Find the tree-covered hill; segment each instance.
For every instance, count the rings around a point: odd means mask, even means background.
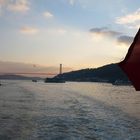
[[[127,77],[117,64],[108,64],[110,65],[106,65],[98,68],[85,69],[74,71],[69,72],[61,74],[62,75],[58,75],[55,77],[54,78],[58,77],[66,81],[85,81],[102,82],[111,82],[111,83],[117,80],[129,81]]]

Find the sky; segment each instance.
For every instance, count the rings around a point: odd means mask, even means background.
[[[64,71],[77,70],[77,69],[92,68],[98,67],[104,65],[121,61],[125,56],[129,47],[132,42],[134,37],[140,26],[140,0],[116,0],[118,1],[110,0],[0,0],[0,72],[37,72],[57,72],[60,63],[62,63],[64,67]]]

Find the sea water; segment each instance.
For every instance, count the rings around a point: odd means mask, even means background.
[[[90,83],[86,82],[80,83],[76,82],[58,83],[57,84],[40,82],[35,83],[30,81],[2,81],[3,84],[0,88],[0,140],[140,140],[140,92],[136,92],[132,86],[114,86],[110,84],[102,83]]]

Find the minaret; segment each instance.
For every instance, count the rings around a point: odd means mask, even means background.
[[[60,64],[60,73],[58,74],[62,74],[62,64]]]

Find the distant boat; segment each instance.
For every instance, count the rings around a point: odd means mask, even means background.
[[[37,82],[37,80],[33,79],[32,82]]]
[[[59,78],[55,78],[57,77],[53,78],[47,78],[45,79],[45,83],[65,83],[65,81],[63,79]]]
[[[115,85],[122,86],[120,85],[124,86],[122,85],[126,86],[131,85],[131,82],[129,81],[117,80],[113,82],[112,85]]]

